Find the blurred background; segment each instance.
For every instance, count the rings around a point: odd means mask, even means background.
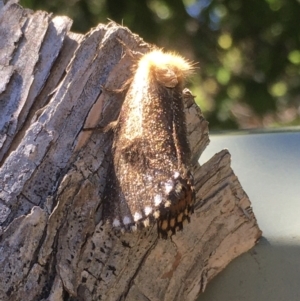
[[[174,50],[194,62],[198,62],[196,71],[188,84],[210,125],[210,130],[269,128],[285,127],[300,125],[300,0],[163,0],[51,0],[46,1],[32,0],[21,0],[20,5],[36,10],[41,9],[59,15],[67,15],[75,21],[71,31],[85,33],[99,23],[106,23],[111,19],[128,27],[131,31],[140,35],[144,40],[169,50]]]

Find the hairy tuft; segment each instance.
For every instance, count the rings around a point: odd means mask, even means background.
[[[161,50],[154,50],[146,54],[139,60],[138,67],[139,71],[144,73],[148,73],[148,76],[152,76],[161,84],[169,88],[173,88],[178,85],[182,85],[187,76],[193,72],[192,64],[182,57],[174,53],[166,53]]]

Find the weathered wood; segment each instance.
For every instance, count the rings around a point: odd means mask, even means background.
[[[94,132],[82,132],[83,127],[107,124],[116,118],[121,107],[125,92],[117,92],[132,75],[132,67],[138,57],[149,49],[149,45],[125,28],[113,23],[99,25],[84,36],[69,32],[71,21],[65,17],[55,17],[45,12],[34,12],[27,10],[12,2],[8,2],[0,11],[0,130],[0,154],[1,158],[0,179],[0,300],[37,300],[195,300],[209,281],[223,269],[231,260],[250,249],[261,235],[248,198],[230,167],[230,153],[224,149],[200,168],[197,160],[209,141],[207,123],[190,95],[186,93],[186,113],[189,139],[192,149],[197,196],[196,208],[191,223],[169,240],[158,239],[155,226],[135,233],[117,234],[109,226],[101,221],[102,196],[111,144],[111,133]]]

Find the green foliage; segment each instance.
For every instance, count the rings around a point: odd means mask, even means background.
[[[190,83],[192,91],[210,123],[210,127],[217,129],[235,128],[268,127],[299,124],[300,100],[300,28],[299,24],[300,8],[300,1],[268,0],[253,0],[249,1],[237,0],[144,0],[53,0],[49,1],[23,0],[20,5],[35,9],[40,9],[70,16],[74,21],[73,31],[86,32],[92,27],[111,19],[128,27],[147,41],[169,50],[175,50],[184,56],[199,63],[195,74]]]

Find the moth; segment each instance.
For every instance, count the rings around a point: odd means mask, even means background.
[[[183,229],[183,222],[190,221],[190,216],[193,211],[195,196],[192,176],[190,170],[190,149],[187,138],[183,98],[183,87],[185,79],[191,72],[193,68],[188,61],[173,53],[166,53],[161,50],[154,50],[141,57],[128,90],[115,127],[112,149],[112,160],[108,171],[106,187],[104,193],[103,214],[105,219],[109,220],[113,227],[125,230],[135,230],[140,227],[146,227],[156,222],[159,236],[165,238],[176,233],[177,230]]]

